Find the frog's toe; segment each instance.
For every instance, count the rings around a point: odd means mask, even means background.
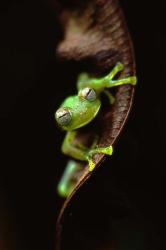
[[[89,164],[89,170],[90,172],[93,171],[96,165],[93,161],[94,160],[90,159],[88,160]]]
[[[106,154],[111,155],[113,154],[113,148],[114,147],[110,146],[106,148],[105,147],[106,153]]]
[[[120,62],[118,62],[115,67],[117,67],[118,70],[121,71],[124,69],[124,65]]]

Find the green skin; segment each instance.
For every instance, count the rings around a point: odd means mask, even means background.
[[[116,65],[108,75],[99,79],[89,78],[88,74],[84,73],[79,76],[77,84],[78,94],[70,97],[66,98],[60,107],[61,110],[65,109],[69,110],[71,115],[71,119],[69,123],[64,125],[65,124],[60,124],[58,117],[58,110],[55,116],[58,124],[65,130],[68,131],[62,145],[62,152],[67,155],[77,160],[82,161],[87,161],[89,164],[89,171],[93,171],[95,167],[95,163],[93,160],[93,155],[98,154],[112,155],[113,151],[112,146],[104,147],[95,147],[96,143],[95,142],[91,148],[87,148],[82,145],[75,146],[73,143],[79,129],[80,128],[90,123],[95,118],[99,111],[101,106],[101,98],[100,100],[101,93],[105,93],[109,99],[111,105],[114,101],[114,98],[108,90],[113,87],[130,84],[132,85],[136,85],[137,79],[135,76],[132,76],[117,80],[113,80],[116,75],[124,69],[123,64],[117,63]],[[89,101],[83,95],[83,91],[87,87],[95,91],[96,97]],[[64,196],[66,196],[63,191],[59,192]]]

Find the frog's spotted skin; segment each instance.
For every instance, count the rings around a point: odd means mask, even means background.
[[[81,74],[78,79],[77,86],[78,94],[76,95],[67,97],[62,104],[55,114],[55,118],[57,122],[60,127],[67,131],[66,136],[62,145],[62,152],[67,155],[71,157],[80,161],[87,161],[89,164],[89,171],[93,171],[95,167],[95,164],[92,157],[96,154],[101,154],[112,155],[113,151],[112,146],[101,148],[103,147],[87,148],[82,145],[76,147],[73,143],[75,137],[76,137],[78,129],[90,123],[96,116],[100,110],[101,104],[100,94],[104,92],[109,99],[111,104],[114,102],[114,98],[108,90],[110,88],[126,84],[136,85],[137,80],[136,76],[132,76],[128,77],[122,79],[114,80],[114,77],[124,68],[122,63],[117,63],[113,69],[107,76],[97,79],[89,77],[89,75],[85,73]],[[69,195],[72,189],[70,186],[70,191],[69,193],[65,191],[63,195],[62,194],[62,186],[68,186],[69,180],[68,178],[63,176],[58,189],[61,196]],[[68,175],[68,171],[66,170],[64,175]],[[70,164],[67,166],[71,166]]]

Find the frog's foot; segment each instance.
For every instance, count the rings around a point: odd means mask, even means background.
[[[109,80],[109,81],[113,79],[119,72],[123,71],[124,67],[124,65],[120,62],[118,62],[108,75],[105,77],[104,78],[105,80]]]
[[[137,77],[135,76],[131,76],[124,78],[116,80],[113,80],[113,79],[118,73],[124,69],[124,65],[123,64],[119,62],[119,63],[116,64],[116,65],[110,73],[106,76],[104,80],[105,82],[106,88],[109,88],[118,86],[126,84],[136,85],[137,81]]]
[[[132,85],[136,85],[137,81],[137,77],[135,76],[129,76],[131,77],[127,77],[122,79],[116,80],[112,80],[107,82],[107,86],[105,87],[110,88],[122,85],[128,85],[128,84]]]
[[[107,147],[102,147],[104,148],[100,147],[102,148],[98,147],[100,148],[91,149],[88,153],[88,157],[87,158],[89,165],[89,171],[93,171],[96,165],[94,161],[93,162],[93,157],[95,154],[99,154],[112,155],[113,151],[113,147],[111,146]]]

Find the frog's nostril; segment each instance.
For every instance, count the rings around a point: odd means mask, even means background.
[[[67,108],[60,108],[56,111],[55,116],[56,120],[59,125],[63,126],[67,125],[71,122],[72,116],[72,115],[69,109]]]

